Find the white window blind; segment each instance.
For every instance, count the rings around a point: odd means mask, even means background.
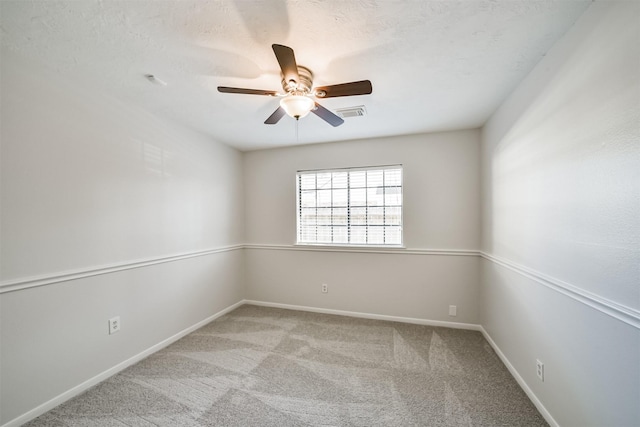
[[[398,246],[402,245],[402,165],[365,168],[338,169],[315,171],[298,171],[297,176],[297,244]]]

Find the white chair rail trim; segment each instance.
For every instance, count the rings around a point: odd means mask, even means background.
[[[640,330],[640,311],[615,302],[566,282],[513,262],[487,253],[481,252],[482,258],[513,271],[525,277],[588,306],[636,328]]]
[[[100,275],[203,256],[243,249],[256,250],[297,251],[388,254],[405,255],[440,256],[464,256],[481,257],[491,262],[513,271],[525,277],[588,306],[634,327],[640,329],[640,311],[607,299],[599,295],[587,291],[571,284],[500,257],[477,250],[433,249],[366,247],[355,247],[300,245],[238,244],[234,245],[159,257],[142,259],[129,262],[117,263],[24,278],[19,278],[0,282],[0,294],[10,292]]]
[[[411,255],[433,255],[456,256],[480,256],[480,250],[454,249],[429,249],[411,248],[388,246],[390,247],[378,246],[352,246],[306,245],[284,245],[262,244],[245,244],[245,249],[272,250],[297,251],[328,252],[361,253],[392,254]]]
[[[178,261],[190,258],[205,256],[213,254],[243,249],[244,245],[229,246],[190,252],[167,256],[142,259],[127,262],[98,266],[43,275],[4,281],[0,285],[0,294],[30,288],[42,286],[84,278],[138,268],[159,264]]]

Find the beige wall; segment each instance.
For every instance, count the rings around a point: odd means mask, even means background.
[[[393,137],[312,145],[247,152],[244,156],[245,196],[246,211],[245,215],[246,243],[292,245],[296,239],[296,209],[295,176],[297,170],[336,168],[399,164],[403,164],[404,222],[404,243],[407,248],[438,249],[478,249],[480,236],[479,197],[479,130],[463,131]]]
[[[424,135],[417,135],[313,145],[248,152],[244,156],[245,186],[245,222],[247,243],[260,246],[248,249],[246,257],[247,278],[246,298],[261,301],[442,321],[477,323],[478,258],[472,254],[479,246],[479,131],[472,130]],[[316,252],[293,246],[296,242],[296,212],[295,175],[297,170],[384,165],[403,164],[404,222],[404,242],[407,250],[398,250],[393,253]],[[448,305],[458,305],[458,317],[448,317]],[[328,283],[330,291],[325,295],[320,292],[322,283]],[[455,251],[472,251],[466,255],[454,254]],[[448,254],[433,254],[435,250],[452,252]]]
[[[68,81],[9,52],[2,51],[1,72],[1,229],[2,233],[0,299],[0,425],[22,415],[243,299],[243,249],[220,252],[214,250],[243,243],[242,153],[120,103],[77,82]],[[122,331],[108,336],[108,318],[121,317]]]
[[[640,423],[640,222],[640,4],[636,2],[595,2],[485,125],[482,136],[483,204],[483,250],[487,256],[482,263],[481,323],[530,388],[561,426],[632,426]],[[544,383],[536,378],[535,359],[545,362],[546,374]]]

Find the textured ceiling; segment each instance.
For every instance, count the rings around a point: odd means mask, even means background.
[[[0,6],[1,45],[69,76],[77,76],[125,102],[134,104],[159,116],[193,128],[221,142],[246,150],[277,146],[480,127],[504,99],[589,6],[591,0],[491,0],[442,1],[342,0],[270,1],[224,0],[163,1],[159,0],[1,1]],[[373,83],[372,95],[324,99],[321,104],[331,110],[364,104],[367,116],[346,119],[343,125],[335,129],[314,115],[301,119],[296,140],[295,120],[285,116],[277,125],[263,125],[264,120],[277,108],[278,100],[271,97],[217,93],[217,85],[280,90],[280,69],[271,48],[272,42],[293,47],[298,64],[313,70],[315,86],[368,79]],[[143,77],[152,73],[167,83],[167,87],[151,83]]]

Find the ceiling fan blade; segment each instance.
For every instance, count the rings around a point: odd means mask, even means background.
[[[344,120],[316,102],[315,104],[315,108],[310,111],[315,114],[319,117],[324,120],[328,123],[335,127],[342,125],[344,122]]]
[[[322,98],[338,97],[347,96],[372,94],[372,83],[368,80],[364,80],[353,82],[319,87],[313,88],[317,97]]]
[[[237,88],[231,87],[218,86],[218,91],[223,93],[244,94],[259,95],[272,96],[276,96],[279,94],[275,91],[272,91],[256,89]]]
[[[264,124],[275,124],[286,114],[285,110],[281,107],[279,107],[265,120]]]
[[[285,81],[288,82],[292,80],[297,83],[300,81],[299,77],[298,70],[293,49],[289,47],[277,44],[273,44],[272,47],[281,69]]]

